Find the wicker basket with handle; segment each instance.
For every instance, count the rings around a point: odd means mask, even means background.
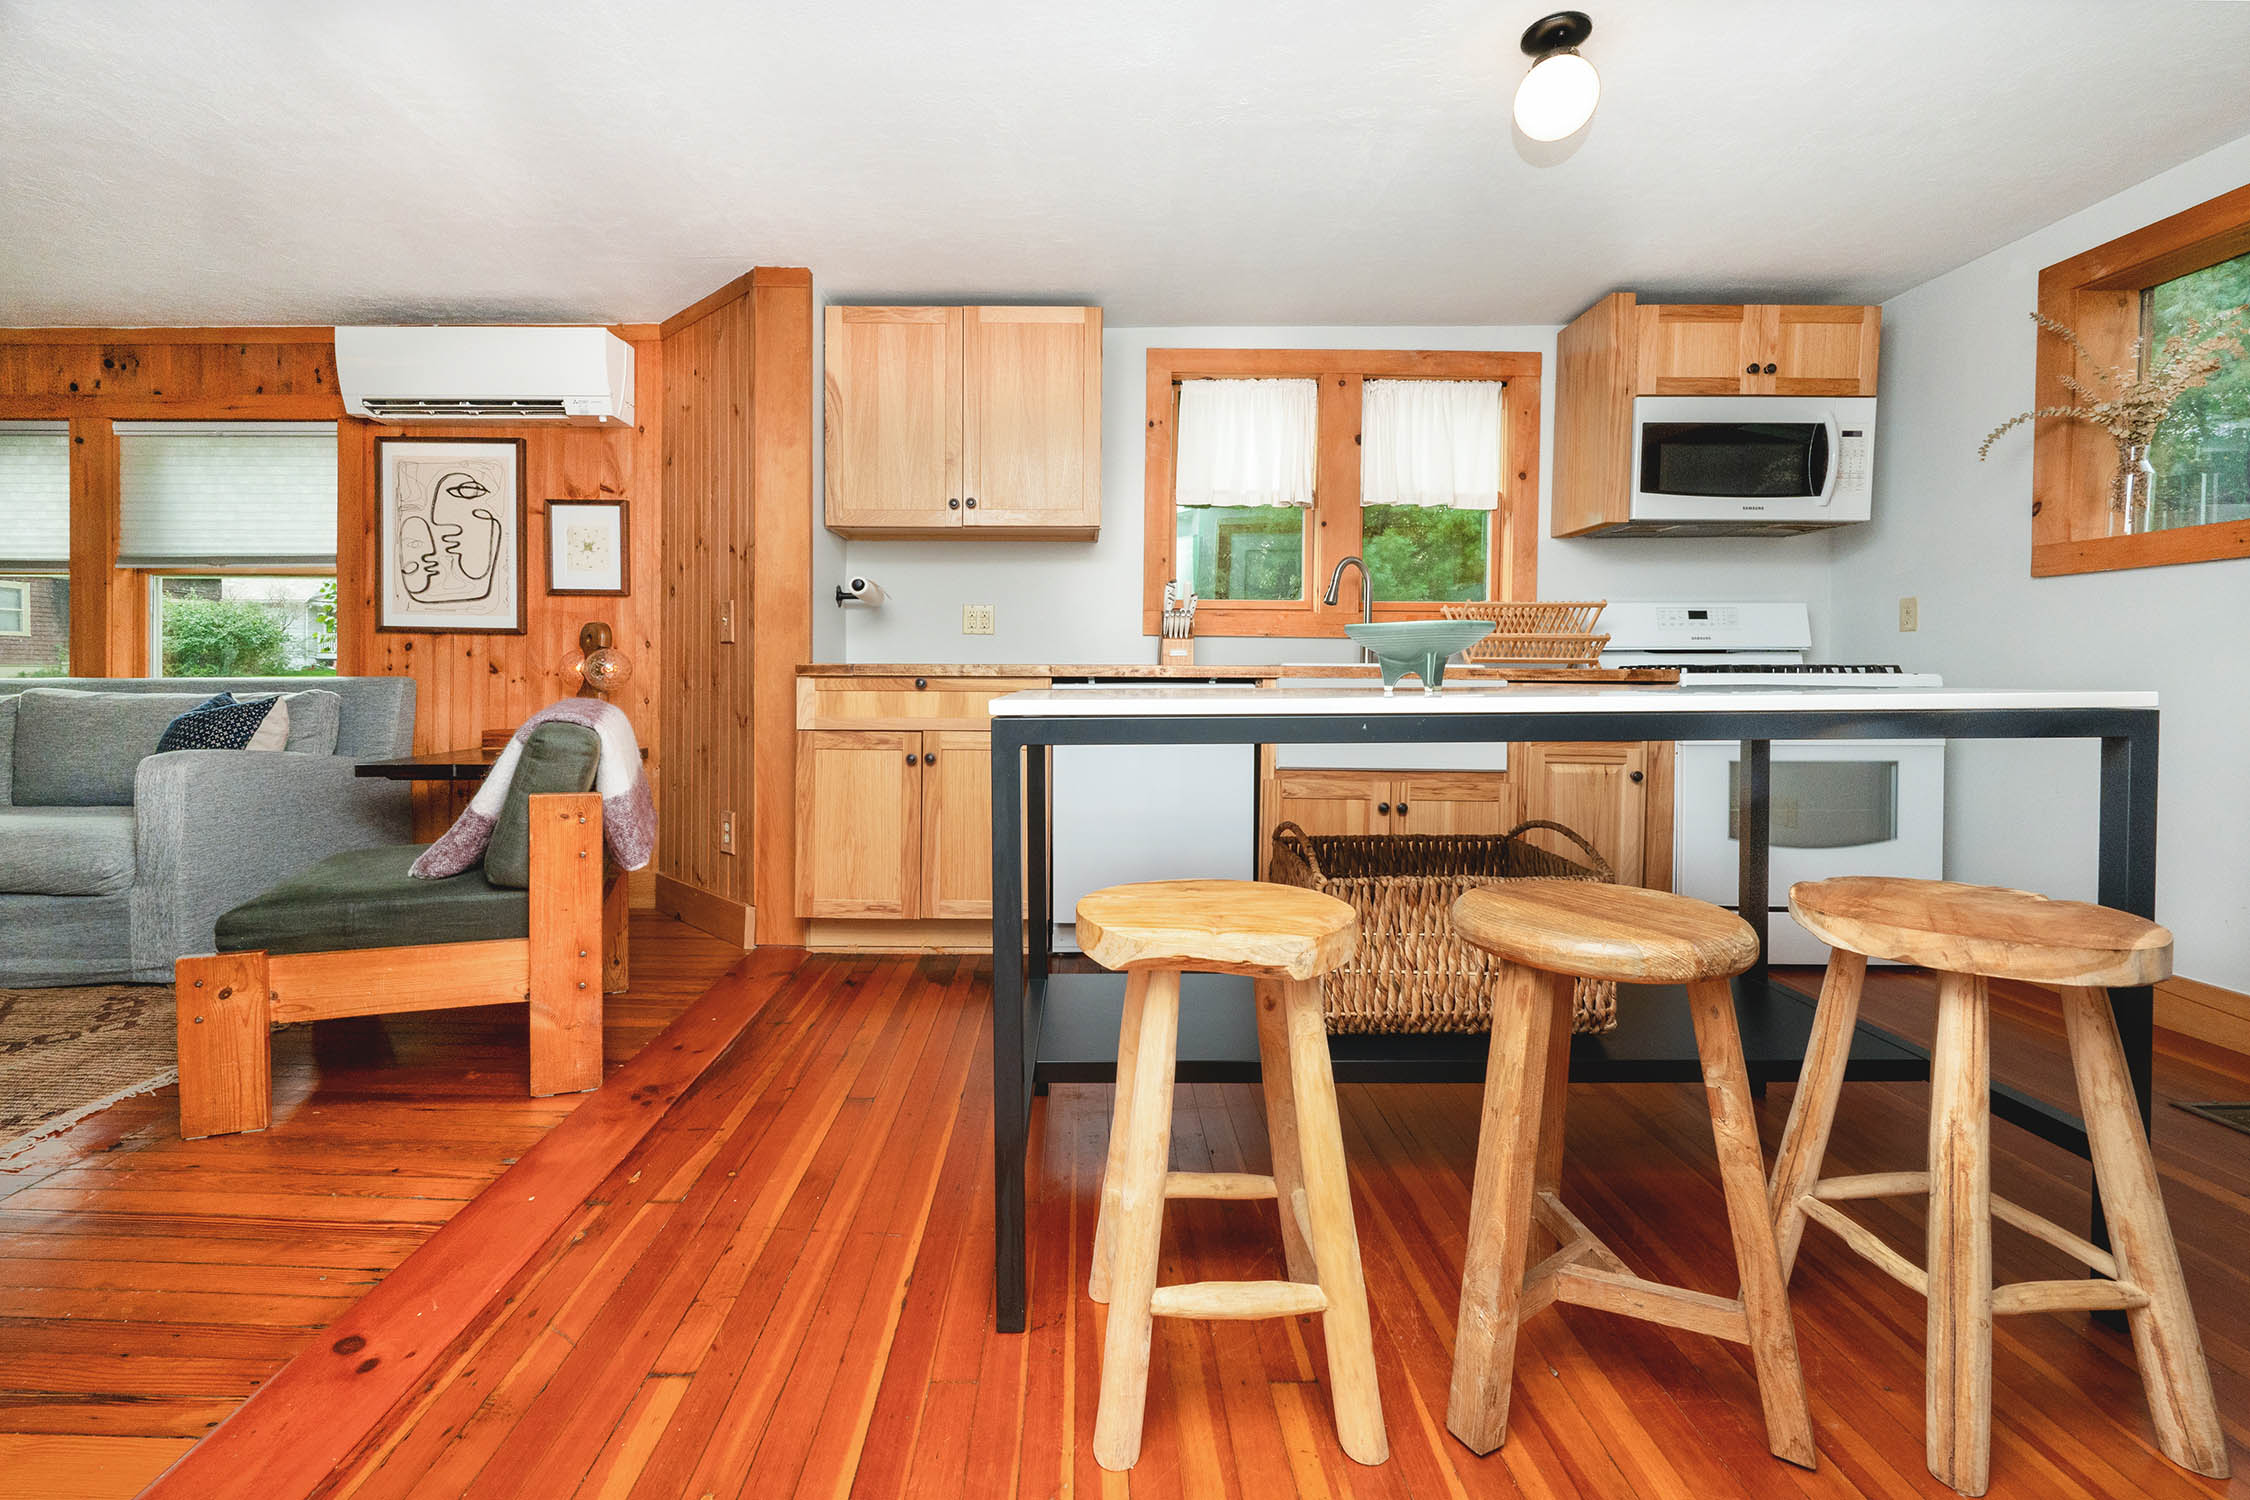
[[[1450,922],[1450,906],[1466,890],[1515,880],[1544,879],[1614,882],[1614,871],[1578,833],[1559,823],[1529,819],[1503,835],[1310,835],[1292,821],[1276,828],[1268,879],[1321,891],[1350,903],[1361,917],[1360,946],[1353,959],[1324,978],[1325,1015],[1331,1033],[1477,1032],[1489,1029],[1496,958],[1456,936]],[[1616,1025],[1615,983],[1579,979],[1574,992],[1574,1032],[1604,1033]],[[1540,828],[1560,834],[1584,851],[1586,865],[1533,844],[1525,835]]]

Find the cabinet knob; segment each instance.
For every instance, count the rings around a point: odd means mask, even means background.
[[[1759,365],[1754,362],[1746,366],[1745,373],[1754,375],[1759,372]]]
[[[1404,801],[1400,801],[1396,806],[1396,810],[1399,815],[1404,816],[1408,813],[1409,809],[1408,804]]]
[[[922,759],[925,765],[935,765],[937,757],[934,752],[924,752]]]
[[[1387,816],[1391,810],[1391,804],[1387,802],[1380,802],[1377,807],[1378,814]]]
[[[1644,773],[1640,771],[1631,771],[1629,774],[1629,780],[1634,783],[1641,783],[1644,779]]]
[[[917,677],[914,682],[914,685],[917,690],[925,690],[928,685],[928,679],[925,677]]]
[[[905,755],[906,763],[911,766],[917,763],[918,759],[918,753],[914,751],[908,751]]]
[[[956,510],[961,509],[961,501],[957,498],[950,498],[948,502],[949,509]]]
[[[1778,370],[1774,363],[1769,362],[1763,366],[1763,373],[1769,375],[1775,374]]]
[[[974,497],[966,498],[965,504],[967,508],[972,509],[977,508],[977,501]]]

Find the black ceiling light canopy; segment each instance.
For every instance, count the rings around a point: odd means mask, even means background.
[[[1592,116],[1599,97],[1599,79],[1594,67],[1577,51],[1590,37],[1593,22],[1584,11],[1561,11],[1544,16],[1528,27],[1521,38],[1521,50],[1535,60],[1516,91],[1513,109],[1516,124],[1529,139],[1545,142],[1560,140],[1583,128]]]

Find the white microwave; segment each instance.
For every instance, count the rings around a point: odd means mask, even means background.
[[[1628,533],[1675,536],[1789,534],[1860,522],[1869,519],[1876,403],[1873,397],[1656,396],[1635,398],[1631,446],[1631,496]]]

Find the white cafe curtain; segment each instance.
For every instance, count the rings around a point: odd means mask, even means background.
[[[1362,505],[1389,504],[1491,511],[1497,508],[1503,468],[1502,383],[1488,381],[1366,380],[1362,396]]]
[[[1317,382],[1310,379],[1190,379],[1179,385],[1175,501],[1182,506],[1257,507],[1313,505],[1317,458]]]

